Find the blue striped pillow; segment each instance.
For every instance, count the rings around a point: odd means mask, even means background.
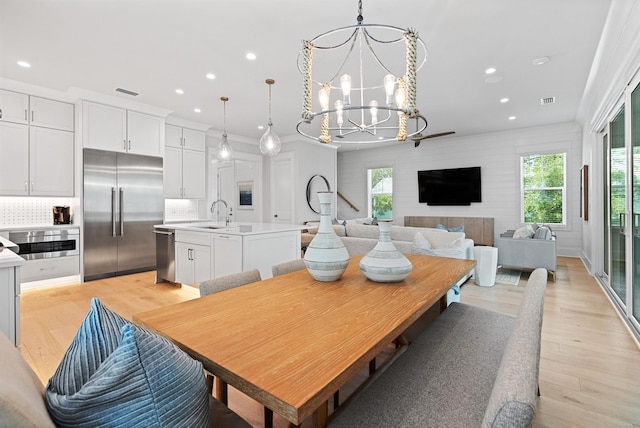
[[[209,426],[208,393],[201,363],[194,360],[170,342],[142,328],[128,323],[123,318],[107,309],[95,298],[91,309],[56,372],[45,389],[45,401],[50,414],[57,426],[102,426],[106,427],[167,426],[181,426],[190,427]],[[116,335],[115,328],[124,321],[120,333]]]

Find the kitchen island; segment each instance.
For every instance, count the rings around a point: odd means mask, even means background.
[[[213,222],[209,221],[158,225],[154,227],[175,231],[175,280],[180,283],[194,285],[206,280],[253,269],[258,269],[263,279],[272,277],[271,267],[276,264],[300,258],[301,252],[301,230],[307,226],[284,224],[258,223],[232,223],[227,225],[223,222]]]
[[[10,249],[17,250],[17,245],[10,241],[0,236],[0,331],[6,335],[13,344],[17,347],[20,343],[20,267],[24,264],[24,260]]]

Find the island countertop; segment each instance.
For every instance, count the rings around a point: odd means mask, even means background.
[[[0,268],[5,268],[9,267],[20,266],[24,264],[24,259],[16,254],[11,248],[17,249],[17,245],[7,239],[0,236],[0,242],[3,246],[0,246]]]
[[[157,228],[192,231],[218,234],[222,233],[230,235],[237,235],[241,236],[263,234],[292,231],[299,231],[308,228],[303,225],[286,224],[264,223],[240,222],[233,222],[227,226],[224,222],[208,221],[200,222],[174,223],[161,224],[153,226]]]

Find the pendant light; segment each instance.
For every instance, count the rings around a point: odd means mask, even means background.
[[[224,121],[223,132],[221,141],[217,147],[216,152],[216,158],[221,162],[230,162],[233,158],[233,151],[231,146],[228,141],[226,129],[226,102],[230,99],[227,97],[221,97],[220,100],[223,101],[224,117]]]
[[[260,149],[261,153],[265,156],[272,156],[277,155],[280,151],[281,147],[281,143],[280,139],[277,134],[273,131],[272,126],[273,126],[271,116],[271,87],[276,81],[272,79],[266,79],[265,83],[266,82],[269,87],[269,113],[268,128],[260,140]]]

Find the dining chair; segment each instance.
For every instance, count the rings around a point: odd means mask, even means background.
[[[249,271],[232,274],[204,281],[199,284],[200,296],[204,296],[240,286],[259,281],[262,279],[258,269],[254,269]]]
[[[296,259],[277,264],[272,266],[272,271],[273,277],[304,269],[306,266],[303,259]]]

